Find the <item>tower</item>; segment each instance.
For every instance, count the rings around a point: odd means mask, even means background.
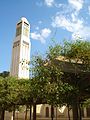
[[[17,23],[16,28],[16,33],[15,38],[13,42],[12,55],[12,60],[10,74],[12,76],[17,76],[15,77],[29,79],[29,71],[30,55],[30,51],[31,45],[29,37],[30,35],[30,25],[26,18],[22,17],[20,21]]]

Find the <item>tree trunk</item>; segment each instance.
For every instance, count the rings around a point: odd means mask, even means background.
[[[31,117],[32,110],[32,106],[30,104],[30,120],[31,120],[31,119],[32,115]]]
[[[0,110],[0,120],[4,120],[5,110],[1,109],[3,110]]]
[[[0,109],[0,120],[2,120],[2,111]]]
[[[57,120],[57,106],[56,108],[56,120]]]
[[[28,110],[26,105],[25,117],[25,120],[27,120],[27,114]]]
[[[70,120],[70,116],[69,109],[69,105],[67,106],[68,110],[68,120]]]
[[[36,104],[33,104],[33,120],[36,120]]]
[[[51,120],[53,120],[54,114],[54,109],[52,104],[51,106]]]
[[[74,103],[72,107],[73,113],[73,120],[79,120],[78,111],[78,107],[77,103]]]
[[[2,110],[2,120],[4,120],[5,110]]]
[[[13,112],[13,120],[15,120],[15,107],[14,105]]]
[[[79,120],[82,120],[82,115],[81,106],[79,104]]]

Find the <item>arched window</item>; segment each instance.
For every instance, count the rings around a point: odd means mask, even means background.
[[[46,107],[46,117],[49,117],[49,107]]]

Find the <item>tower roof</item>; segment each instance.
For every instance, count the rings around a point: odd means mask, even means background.
[[[20,22],[25,22],[29,24],[28,20],[24,17],[23,17],[19,20],[18,24]]]

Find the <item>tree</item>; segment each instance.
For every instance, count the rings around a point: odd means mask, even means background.
[[[10,73],[9,71],[2,71],[4,72],[0,73],[0,76],[6,78],[4,77],[8,77]]]
[[[6,91],[4,85],[4,81],[5,83],[4,78],[0,77],[0,120],[4,120],[4,108],[5,98],[6,96],[5,97]]]
[[[70,95],[73,101],[67,101],[71,106],[75,108],[74,110],[73,108],[73,119],[79,119],[79,115],[81,120],[81,118],[80,114],[79,114],[77,109],[81,108],[79,107],[82,102],[87,98],[85,97],[89,97],[90,85],[89,79],[90,77],[90,50],[89,52],[90,47],[90,43],[86,41],[77,41],[72,43],[67,42],[64,44],[64,48],[63,46],[62,49],[60,53],[61,55],[56,57],[53,61],[55,61],[54,64],[56,63],[56,67],[57,67],[59,74],[60,72],[59,68],[60,70],[61,68],[62,73],[63,73],[61,78],[60,79],[63,83],[67,83],[72,86],[72,87],[76,89],[77,92],[75,92],[75,89],[74,91],[75,93],[74,94],[70,94],[69,92],[69,97]],[[54,50],[56,50],[53,47],[51,48]],[[75,101],[74,102],[74,103],[71,102]],[[74,107],[78,106],[77,107],[77,108]],[[72,91],[71,93],[73,93]]]
[[[46,103],[46,94],[45,87],[47,83],[46,74],[45,74],[47,69],[45,69],[44,65],[45,61],[40,57],[42,56],[34,56],[34,58],[32,62],[32,72],[31,70],[32,74],[32,78],[30,82],[31,84],[31,90],[32,96],[31,94],[33,101],[33,106],[34,110],[33,115],[33,120],[36,120],[36,105],[39,104]]]
[[[51,106],[56,105],[62,105],[66,104],[66,100],[65,102],[59,99],[60,98],[61,98],[60,94],[58,94],[58,90],[60,90],[59,93],[60,93],[64,92],[65,95],[65,92],[65,91],[63,87],[65,87],[62,83],[61,85],[62,81],[61,82],[62,71],[54,64],[53,60],[57,57],[61,55],[62,50],[60,45],[55,45],[54,49],[53,46],[49,47],[50,50],[47,53],[47,55],[46,59],[44,59],[39,56],[35,56],[35,58],[33,64],[32,73],[33,71],[33,78],[31,86],[33,91],[32,92],[34,95],[34,100],[36,104],[38,102],[36,102],[39,98],[39,102],[41,98],[41,104],[43,99],[43,97],[45,102],[51,104]],[[67,85],[67,89],[71,90],[70,89],[70,85]],[[66,96],[62,94],[62,97]],[[51,116],[53,120],[53,115],[51,115]],[[42,99],[41,97],[42,95]],[[59,86],[61,87],[58,87]]]
[[[2,115],[1,116],[1,120],[4,120],[4,114],[5,110],[11,109],[9,108],[14,105],[14,102],[16,105],[17,101],[17,98],[18,92],[16,88],[18,88],[17,83],[16,85],[17,81],[15,78],[9,77],[5,77],[7,78],[0,79],[0,107]]]
[[[0,78],[0,104],[1,118],[0,120],[4,120],[4,114],[5,110],[12,111],[14,111],[13,114],[13,120],[15,119],[15,114],[15,110],[18,106],[19,105],[25,104],[27,101],[27,95],[26,91],[27,92],[29,87],[27,87],[30,85],[27,82],[27,80],[18,80],[17,78],[13,77],[8,77],[4,78]],[[29,85],[27,86],[25,85]],[[29,97],[29,94],[28,95]]]
[[[60,99],[62,94],[62,98],[61,103],[67,104],[71,106],[73,110],[73,119],[78,120],[78,119],[82,120],[81,119],[80,107],[84,100],[88,99],[90,90],[90,79],[89,81],[90,75],[90,42],[86,41],[76,41],[74,42],[65,42],[63,46],[62,47],[59,45],[55,44],[55,46],[51,46],[49,47],[49,51],[47,52],[46,61],[45,59],[46,63],[45,66],[47,66],[47,74],[46,72],[47,78],[46,78],[47,80],[48,78],[50,87],[52,87],[52,84],[59,86],[57,88],[56,86],[54,90],[51,90],[52,94],[52,96],[50,96],[50,101],[53,103],[55,99],[55,97],[53,100],[53,95],[56,90],[55,89],[58,88],[59,92],[57,91],[59,98],[60,96]],[[64,96],[67,96],[67,99],[65,100],[66,97]],[[63,92],[63,88],[64,86],[64,90]],[[73,99],[68,99],[71,98]],[[64,95],[63,93],[64,91]]]
[[[73,105],[75,105],[72,107],[76,107],[77,105],[76,112],[74,108],[73,110],[73,117],[74,115],[74,110],[75,112],[75,117],[77,112],[77,120],[79,117],[79,115],[81,120],[81,116],[79,111],[79,114],[77,109],[81,108],[80,107],[80,103],[81,105],[82,103],[86,98],[87,97],[88,97],[90,89],[89,88],[90,84],[89,80],[90,76],[90,42],[86,41],[77,41],[72,43],[66,42],[66,44],[65,45],[62,53],[67,60],[68,58],[69,63],[72,64],[72,67],[74,71],[72,72],[64,72],[63,79],[71,85],[78,89],[78,93],[75,97],[75,98],[73,99],[77,101],[74,101]],[[76,102],[76,106],[75,104]]]

